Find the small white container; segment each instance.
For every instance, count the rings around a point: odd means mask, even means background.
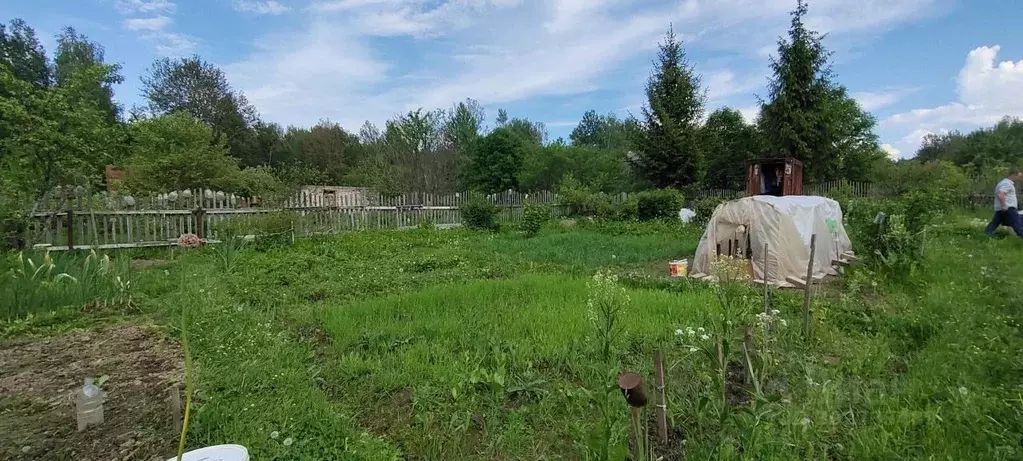
[[[232,444],[225,444],[202,448],[184,453],[181,458],[181,461],[249,461],[248,453],[246,448],[240,445]],[[167,461],[177,461],[177,456],[167,459]]]
[[[77,425],[78,431],[82,431],[89,427],[101,424],[104,418],[103,413],[103,403],[105,394],[99,387],[95,385],[92,378],[85,378],[83,387],[77,392],[75,399],[75,406]]]

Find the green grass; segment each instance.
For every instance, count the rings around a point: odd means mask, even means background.
[[[212,250],[179,253],[170,269],[149,269],[138,275],[140,313],[117,317],[118,322],[143,316],[174,328],[184,311],[191,319],[189,335],[197,373],[196,410],[187,446],[241,442],[255,459],[585,459],[600,442],[603,423],[611,422],[610,443],[623,446],[628,414],[620,396],[606,390],[620,369],[650,375],[653,349],[665,353],[671,421],[686,434],[687,459],[738,459],[737,446],[751,459],[1021,459],[1023,431],[1022,295],[1023,241],[990,239],[964,218],[947,217],[952,222],[930,232],[925,264],[905,282],[888,282],[860,266],[814,300],[813,338],[805,341],[799,333],[802,300],[797,292],[773,293],[773,306],[789,324],[769,336],[768,355],[755,355],[763,390],[755,405],[722,405],[715,367],[703,342],[695,353],[673,331],[687,327],[712,329],[720,312],[712,287],[653,279],[667,272],[666,262],[693,253],[701,230],[669,225],[580,224],[571,230],[548,225],[536,238],[455,230],[377,231],[306,240],[275,248],[242,250],[230,275]],[[614,347],[615,365],[604,363],[587,321],[588,280],[601,267],[621,273],[631,299],[623,319],[624,333]],[[89,325],[78,312],[52,314],[2,325],[7,336],[56,333],[72,325]],[[762,305],[758,294],[745,291],[728,337],[733,340]],[[736,365],[745,360],[734,340],[726,359]],[[762,330],[754,338],[758,350],[765,350]]]
[[[590,335],[586,305],[588,293],[585,280],[555,275],[528,275],[500,281],[483,281],[427,289],[416,292],[325,308],[323,322],[339,360],[334,364],[336,393],[347,411],[370,425],[378,425],[410,451],[432,459],[471,457],[481,458],[540,459],[556,457],[573,450],[578,428],[566,423],[590,420],[595,415],[581,411],[577,402],[567,401],[584,384],[608,385],[589,382],[590,368],[600,365]],[[704,324],[713,298],[708,291],[683,295],[658,291],[629,290],[632,301],[624,318],[627,335],[619,345],[646,359],[655,346],[670,341],[676,324]],[[415,413],[409,420],[380,422],[402,412]],[[628,413],[623,402],[619,413]]]

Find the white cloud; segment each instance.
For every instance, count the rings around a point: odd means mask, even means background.
[[[706,94],[708,102],[712,102],[719,101],[728,97],[736,95],[741,95],[750,96],[754,90],[764,87],[767,81],[767,76],[760,72],[749,73],[743,77],[737,77],[733,71],[727,70],[722,71],[713,71],[702,75],[702,84],[707,92]]]
[[[742,107],[737,109],[742,115],[746,122],[751,124],[756,122],[760,114],[760,109],[761,111],[759,104],[754,106]]]
[[[126,19],[122,22],[122,26],[129,31],[159,31],[164,29],[172,23],[172,19],[163,15],[147,18],[134,18]]]
[[[165,57],[182,57],[194,54],[197,47],[198,43],[190,37],[184,34],[169,32],[159,32],[159,33],[143,35],[144,39],[151,41],[155,44],[155,49],[158,56]]]
[[[623,74],[639,72],[646,76],[657,45],[670,22],[689,49],[738,51],[747,55],[770,49],[778,35],[786,30],[792,0],[553,0],[546,2],[511,0],[311,0],[306,23],[287,33],[263,38],[254,52],[227,66],[232,83],[243,90],[266,117],[287,124],[307,125],[327,116],[353,129],[366,119],[379,123],[398,112],[419,107],[444,107],[470,96],[489,106],[547,96],[568,95],[605,89],[616,103],[625,106],[642,101],[642,84],[622,83]],[[869,13],[881,8],[882,0],[866,0],[867,13],[855,13],[851,0],[816,0],[811,7],[811,16],[840,34],[878,30],[918,18],[913,11],[938,0],[884,0],[890,10],[873,20]],[[710,72],[700,68],[710,99],[721,104],[750,105],[751,94],[766,83],[767,63],[762,58],[753,65],[744,59],[733,67],[714,64]],[[407,48],[416,50],[414,55],[382,51],[374,37],[396,37],[413,40]],[[746,108],[743,115],[752,119],[759,108]],[[841,20],[850,14],[855,21],[845,26]]]
[[[876,111],[890,106],[898,102],[908,95],[918,90],[917,88],[902,88],[900,89],[890,89],[872,92],[856,92],[851,95],[860,105],[865,111]]]
[[[233,0],[232,5],[236,11],[264,15],[279,15],[284,13],[290,11],[289,7],[274,0]]]
[[[901,158],[901,151],[890,144],[885,143],[880,146],[882,150],[886,152],[891,159],[897,159]]]
[[[923,134],[960,129],[971,129],[994,124],[1007,116],[1023,117],[1023,59],[1017,62],[1007,61],[996,63],[1000,46],[982,46],[971,51],[967,56],[966,61],[958,76],[956,89],[958,101],[931,108],[917,109],[893,115],[882,123],[886,126],[912,130],[911,134],[904,137],[899,146],[903,152],[916,151]]]
[[[117,9],[124,14],[143,13],[170,12],[174,12],[176,8],[176,4],[170,0],[117,0],[116,5]]]

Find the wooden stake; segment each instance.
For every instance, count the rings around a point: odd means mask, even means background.
[[[175,383],[170,390],[170,408],[172,417],[172,421],[175,434],[181,433],[182,423],[181,402],[179,385]]]
[[[764,306],[764,311],[765,315],[770,315],[769,308],[768,273],[768,243],[765,242],[764,247],[763,266],[763,275],[762,280],[764,284],[763,296]]]
[[[659,434],[662,444],[668,443],[668,432],[666,414],[665,382],[664,379],[663,362],[661,352],[658,350],[654,352],[655,380],[657,400],[656,407],[656,414]]]
[[[753,349],[752,334],[752,325],[744,325],[744,344],[745,350],[747,354],[752,354]],[[753,370],[751,369],[752,365],[747,359],[747,364],[746,371],[744,374],[744,384],[750,384],[752,378]]]
[[[803,331],[804,337],[809,338],[810,332],[810,301],[812,280],[816,242],[816,234],[811,235],[809,259],[806,278],[804,285],[804,291],[803,314],[804,314]]]

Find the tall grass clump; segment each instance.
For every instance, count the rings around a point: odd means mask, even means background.
[[[85,257],[75,254],[52,255],[48,252],[35,256],[22,252],[8,258],[1,263],[0,288],[7,299],[0,307],[0,318],[11,320],[30,314],[66,307],[81,306],[93,303],[128,305],[132,304],[133,281],[129,278],[127,264],[113,260],[107,255],[100,255],[91,250]]]

